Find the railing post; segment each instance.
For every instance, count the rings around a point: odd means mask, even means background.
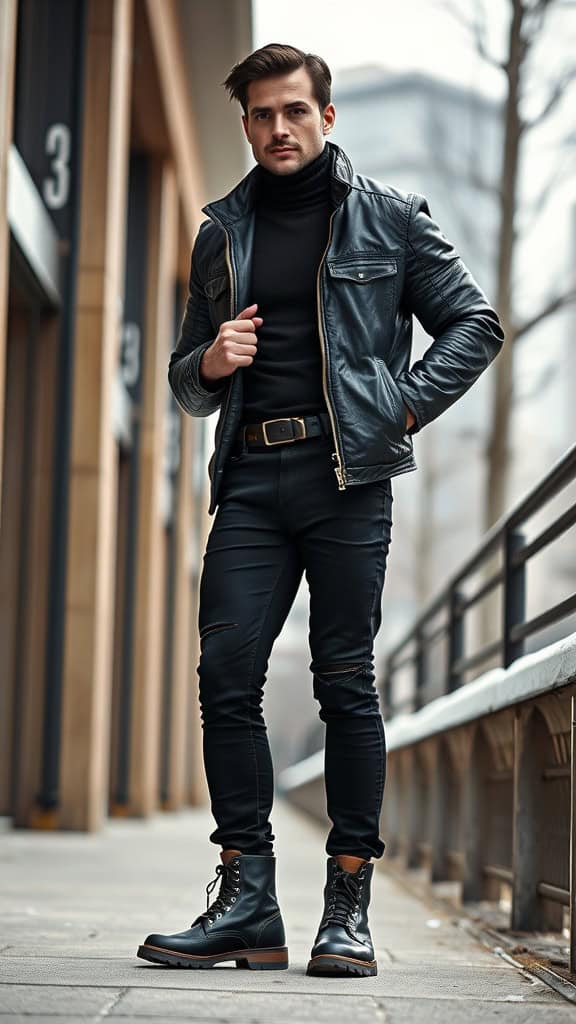
[[[464,655],[464,620],[461,610],[465,600],[464,592],[454,588],[450,594],[449,609],[447,683],[447,692],[451,692],[459,688],[462,682],[461,673],[455,670],[455,664]]]
[[[416,646],[415,655],[415,688],[413,698],[413,711],[418,711],[424,704],[423,696],[425,685],[425,661],[424,638],[422,630],[418,630],[415,639]]]
[[[538,879],[538,861],[539,851],[536,839],[537,806],[539,799],[539,784],[543,766],[535,755],[533,740],[530,730],[530,708],[516,707],[515,712],[514,729],[513,810],[512,865],[513,869],[511,927],[517,931],[537,930],[540,925],[540,909],[537,889]]]
[[[511,631],[514,626],[521,624],[525,621],[525,562],[513,567],[512,562],[514,554],[523,548],[525,539],[523,531],[511,529],[506,531],[504,537],[504,593],[503,610],[504,616],[502,646],[502,661],[505,668],[524,653],[524,640],[511,640]]]
[[[392,682],[393,676],[392,659],[390,655],[386,657],[383,681],[382,684],[382,701],[383,705],[382,712],[385,719],[391,718],[393,713],[392,698]]]

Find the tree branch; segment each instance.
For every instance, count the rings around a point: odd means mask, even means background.
[[[522,124],[522,132],[526,132],[532,129],[537,125],[542,123],[551,113],[563,97],[566,90],[572,81],[576,79],[576,66],[566,71],[558,80],[553,87],[549,96],[541,111],[534,117],[530,119],[523,119]]]
[[[535,38],[540,36],[543,30],[546,17],[550,9],[557,6],[557,0],[539,0],[531,6],[524,4],[523,11],[523,27],[527,28],[528,32],[524,40],[528,46],[532,45]]]
[[[461,25],[468,31],[473,38],[477,52],[485,61],[494,67],[502,71],[505,71],[505,64],[500,61],[491,54],[487,48],[484,29],[481,18],[476,15],[474,18],[469,18],[464,15],[458,3],[451,0],[442,0],[441,7]]]
[[[576,153],[568,151],[563,160],[559,160],[554,170],[533,201],[525,204],[521,212],[524,223],[517,230],[517,237],[524,236],[531,228],[545,207],[552,192],[574,171],[572,166]]]
[[[540,372],[533,376],[524,390],[522,390],[522,381],[517,381],[517,393],[515,396],[514,403],[515,407],[525,401],[534,399],[541,395],[542,391],[558,376],[558,365],[547,365]]]
[[[516,324],[513,333],[513,341],[516,341],[525,335],[545,319],[576,300],[576,284],[566,292],[551,299],[535,314],[522,323]]]

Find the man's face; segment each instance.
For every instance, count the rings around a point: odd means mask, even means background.
[[[322,113],[312,91],[312,81],[306,69],[302,68],[287,74],[263,78],[249,84],[247,101],[248,113],[242,116],[242,123],[256,161],[269,171],[281,175],[294,173],[318,156],[324,147],[325,137],[332,128],[335,118],[335,107],[330,103]]]

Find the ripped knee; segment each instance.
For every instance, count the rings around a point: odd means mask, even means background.
[[[349,662],[345,663],[332,663],[320,664],[312,663],[311,669],[316,680],[329,684],[345,683],[350,681],[363,672],[366,667],[366,662]]]
[[[238,628],[239,624],[234,622],[220,622],[207,625],[200,630],[199,636],[200,642],[201,642],[208,636],[214,633],[235,628]]]
[[[313,696],[321,704],[320,717],[325,718],[331,716],[372,714],[378,710],[378,698],[372,660],[324,664],[312,663],[313,679]]]

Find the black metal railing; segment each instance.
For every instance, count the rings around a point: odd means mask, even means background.
[[[507,667],[525,652],[525,639],[567,618],[576,611],[576,592],[538,614],[526,619],[527,564],[534,556],[555,541],[576,523],[576,500],[528,541],[523,529],[530,518],[547,506],[551,500],[576,479],[576,444],[557,461],[546,476],[504,516],[493,525],[479,546],[429,603],[407,632],[385,658],[382,686],[383,709],[387,719],[402,711],[414,711],[438,696],[451,692],[481,673],[488,664]],[[501,592],[500,634],[471,653],[466,653],[466,616],[499,587]],[[411,668],[412,680],[407,693],[399,699],[395,691],[399,670]],[[444,663],[433,673],[430,669],[433,652],[441,639],[445,645]],[[471,581],[484,570],[484,576],[479,586],[469,593]],[[499,556],[500,565],[494,570],[489,563]]]

